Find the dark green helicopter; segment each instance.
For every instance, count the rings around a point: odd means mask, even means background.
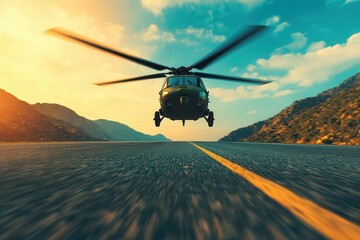
[[[160,73],[142,76],[119,80],[96,83],[96,85],[104,85],[159,78],[166,77],[160,93],[160,102],[161,108],[155,112],[154,120],[156,127],[159,127],[161,122],[165,117],[174,120],[182,120],[183,126],[186,120],[196,120],[203,117],[207,122],[209,127],[212,127],[214,122],[214,113],[208,109],[209,97],[209,93],[206,89],[204,84],[201,78],[208,78],[240,82],[260,85],[269,83],[272,81],[229,76],[200,72],[193,72],[192,69],[202,70],[237,46],[264,30],[267,26],[256,25],[254,26],[249,26],[247,30],[236,35],[232,39],[192,65],[187,67],[181,66],[177,68],[165,66],[151,61],[133,56],[103,45],[94,41],[59,27],[49,29],[45,32],[60,36],[65,38],[115,55],[159,71],[164,70],[168,70],[171,72]]]

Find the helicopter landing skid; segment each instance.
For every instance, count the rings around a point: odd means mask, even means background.
[[[209,110],[208,117],[204,116],[204,118],[207,122],[209,127],[213,127],[214,119],[215,121],[214,116],[214,114],[211,110],[210,112]]]
[[[159,127],[161,122],[164,118],[165,116],[160,117],[160,112],[158,111],[156,111],[154,117],[154,119],[153,119],[155,122],[155,126],[158,127]]]

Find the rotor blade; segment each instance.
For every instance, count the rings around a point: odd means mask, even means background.
[[[55,28],[48,29],[45,33],[47,33],[63,37],[67,39],[75,41],[75,42],[83,44],[115,55],[119,57],[121,57],[131,61],[148,67],[157,70],[162,70],[167,69],[172,70],[172,68],[153,62],[130,55],[119,51],[96,42],[85,37],[69,31],[59,27],[55,27]]]
[[[228,53],[232,49],[233,49],[241,43],[242,43],[256,34],[267,28],[267,26],[257,25],[253,26],[249,26],[249,28],[244,32],[239,33],[229,41],[212,52],[208,55],[191,66],[191,68],[202,70],[216,60]]]
[[[155,74],[142,76],[131,78],[120,80],[116,80],[112,81],[104,82],[95,83],[95,84],[100,86],[101,85],[106,85],[110,84],[121,83],[135,81],[151,79],[166,77],[167,76],[163,73],[158,73],[160,74]]]
[[[253,84],[259,84],[261,85],[270,83],[273,81],[268,80],[264,80],[247,78],[239,77],[227,76],[215,74],[206,73],[196,72],[192,72],[192,74],[193,74],[200,77],[207,78],[218,79],[232,81],[248,83]]]

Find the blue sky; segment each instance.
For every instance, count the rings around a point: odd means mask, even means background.
[[[1,82],[0,87],[29,102],[57,102],[73,109],[80,114],[91,119],[106,118],[124,123],[140,131],[152,134],[161,133],[175,140],[216,140],[233,130],[273,116],[296,100],[310,96],[337,85],[360,70],[360,1],[350,0],[318,0],[310,1],[254,0],[201,1],[197,0],[144,0],[100,1],[94,0],[74,3],[70,1],[15,1],[11,3],[2,3],[2,15],[14,25],[11,29],[5,23],[0,25],[2,37],[12,40],[3,46],[3,51],[10,55],[1,62],[11,70],[25,63],[43,73],[40,87],[24,89],[24,83],[34,87],[34,80],[26,69],[20,73],[13,70],[0,71],[2,79],[21,78],[24,82],[18,85],[12,81]],[[205,83],[210,93],[210,109],[215,112],[215,123],[213,128],[208,128],[204,119],[181,126],[181,122],[175,122],[165,119],[159,129],[152,125],[153,112],[158,109],[158,92],[162,84],[162,79],[104,87],[95,87],[89,83],[155,73],[152,69],[130,63],[124,60],[46,36],[39,36],[34,33],[59,25],[130,53],[162,64],[175,67],[192,64],[248,25],[268,24],[271,28],[206,68],[203,72],[275,80],[270,85],[258,86],[206,79]],[[46,46],[46,53],[34,52],[31,56],[42,63],[32,66],[36,61],[25,60],[21,52],[16,58],[16,44],[20,42],[20,36],[10,29],[32,36],[22,41],[28,48]],[[49,63],[52,58],[52,65],[44,70],[43,62]]]

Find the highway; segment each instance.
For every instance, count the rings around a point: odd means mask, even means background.
[[[211,142],[85,142],[81,143],[0,143],[0,239],[360,239],[360,147]]]

